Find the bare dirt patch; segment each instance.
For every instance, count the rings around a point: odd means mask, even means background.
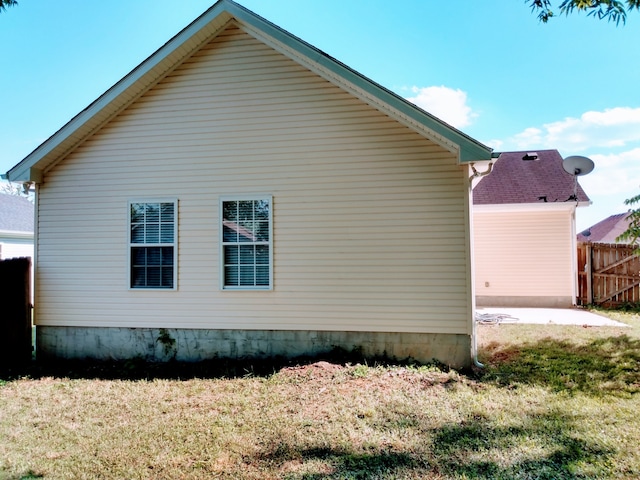
[[[325,361],[320,361],[305,365],[299,365],[282,368],[279,373],[283,378],[287,378],[295,380],[308,380],[319,379],[323,380],[335,378],[340,375],[345,373],[348,367],[338,364],[332,363]]]

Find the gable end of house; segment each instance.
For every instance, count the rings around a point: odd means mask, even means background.
[[[330,56],[279,27],[230,0],[220,0],[72,119],[19,163],[7,172],[6,177],[9,181],[40,183],[48,170],[174,70],[214,38],[232,22],[236,23],[241,29],[324,78],[417,132],[456,155],[459,163],[489,160],[491,156],[491,149],[362,75]]]

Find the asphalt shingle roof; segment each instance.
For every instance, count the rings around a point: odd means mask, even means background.
[[[473,191],[473,202],[477,205],[529,203],[559,202],[574,201],[574,177],[565,171],[562,166],[563,158],[557,150],[537,150],[537,160],[526,160],[522,159],[529,152],[503,152],[494,164],[492,172],[483,178],[475,187]],[[578,183],[577,196],[578,202],[588,202],[589,198]]]
[[[577,240],[583,242],[614,243],[629,243],[627,242],[619,242],[615,239],[627,229],[630,222],[627,219],[628,213],[621,213],[619,214],[612,215],[590,227],[581,232],[577,236]]]
[[[0,194],[0,231],[30,232],[34,232],[34,206],[27,198],[8,194]]]

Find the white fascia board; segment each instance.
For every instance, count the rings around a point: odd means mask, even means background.
[[[30,240],[28,239],[34,240],[34,232],[13,231],[7,230],[0,230],[0,239],[25,239]]]
[[[474,213],[501,213],[505,212],[509,213],[526,212],[557,212],[561,211],[572,212],[576,207],[576,202],[541,202],[539,203],[499,204],[493,204],[473,205],[473,209]]]

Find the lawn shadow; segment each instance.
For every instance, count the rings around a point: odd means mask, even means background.
[[[625,335],[600,338],[582,344],[550,338],[545,338],[535,342],[503,346],[495,342],[485,346],[482,353],[488,368],[483,376],[483,380],[509,387],[518,384],[527,384],[548,387],[555,391],[580,392],[591,395],[600,395],[605,394],[626,396],[640,392],[640,341]]]
[[[387,449],[383,446],[369,447],[359,445],[336,447],[316,446],[307,442],[298,446],[292,439],[276,436],[267,443],[266,451],[247,461],[260,464],[268,471],[282,471],[282,478],[293,480],[345,479],[425,478],[512,479],[553,479],[600,478],[610,474],[611,462],[616,452],[594,440],[579,438],[574,431],[581,418],[556,410],[543,412],[522,412],[508,424],[497,424],[495,420],[481,415],[455,423],[448,423],[435,428],[419,424],[411,426],[423,432],[417,444],[405,444],[399,449]]]
[[[228,379],[254,377],[269,377],[287,367],[311,365],[323,361],[338,365],[400,366],[419,365],[411,359],[400,360],[383,357],[366,357],[358,350],[348,351],[338,347],[330,351],[314,356],[303,356],[288,358],[280,356],[264,358],[216,358],[195,362],[182,362],[173,360],[166,362],[149,362],[142,358],[116,361],[104,361],[88,359],[51,359],[39,361],[35,360],[29,363],[16,366],[6,367],[0,366],[0,383],[26,377],[35,379],[49,377],[58,378],[112,380],[147,380],[162,379],[171,380],[208,379]],[[447,371],[444,365],[432,364]]]
[[[1,470],[0,472],[0,480],[33,480],[40,479],[44,478],[44,475],[35,473],[33,471],[29,471],[23,474],[5,476]]]
[[[438,464],[443,473],[459,478],[492,479],[557,479],[598,478],[610,469],[610,458],[615,452],[594,442],[577,438],[573,432],[576,419],[558,411],[552,411],[544,414],[520,414],[512,425],[500,426],[483,417],[464,422],[446,425],[437,430],[433,443],[435,456],[439,459]]]
[[[279,443],[269,452],[261,456],[257,459],[260,463],[283,470],[282,478],[289,480],[349,479],[368,479],[401,478],[403,474],[412,473],[411,478],[417,478],[416,474],[430,472],[431,468],[413,455],[402,452],[358,452],[344,448],[314,447],[306,447],[302,448],[290,445],[284,441]],[[324,465],[321,472],[304,472],[286,471],[286,465],[292,463],[299,466],[308,463],[316,463],[319,459]]]

